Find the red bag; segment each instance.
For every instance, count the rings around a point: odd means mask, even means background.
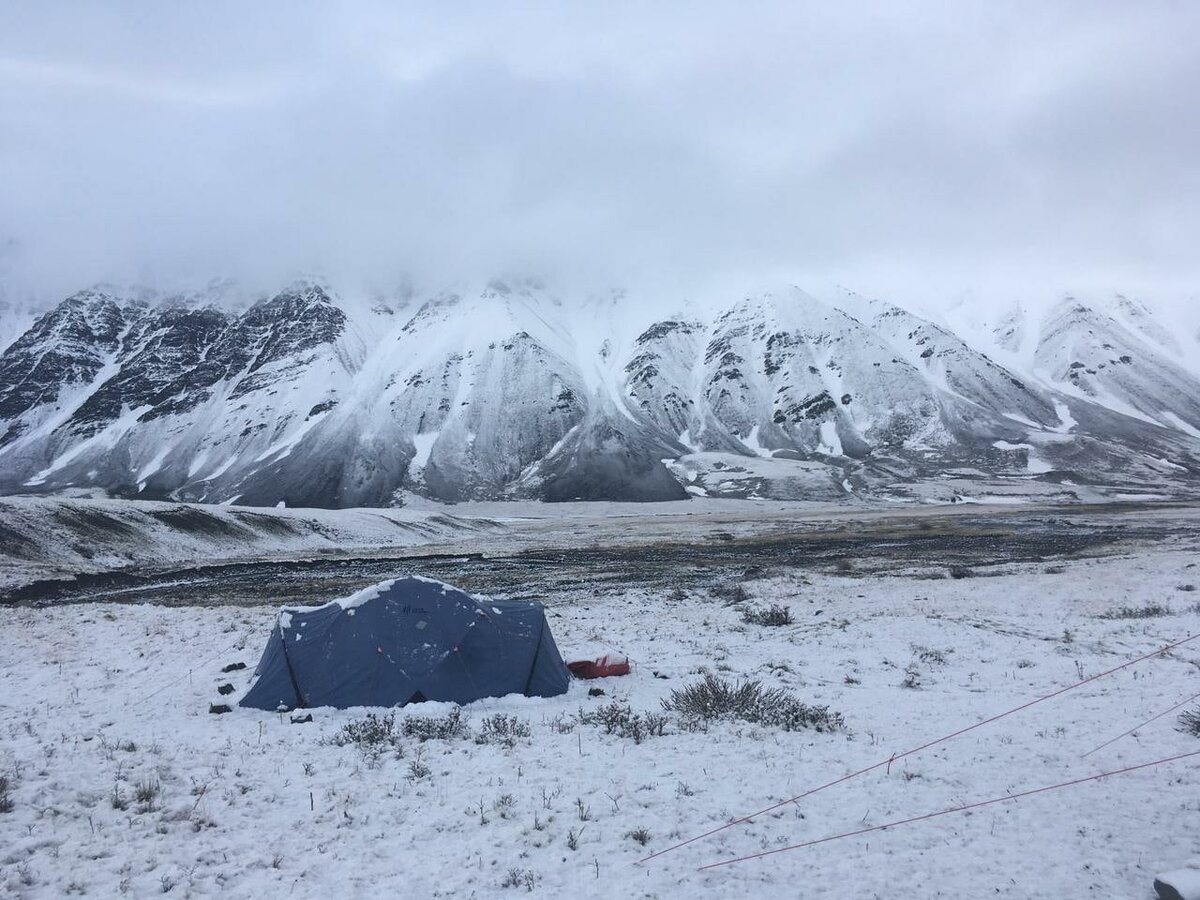
[[[613,676],[628,675],[631,671],[628,659],[622,656],[606,655],[594,660],[584,660],[568,662],[567,667],[576,678],[585,679],[592,679]]]

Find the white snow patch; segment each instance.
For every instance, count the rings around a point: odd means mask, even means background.
[[[153,474],[161,469],[162,465],[170,451],[171,447],[167,446],[161,449],[135,476],[136,480],[143,483]]]
[[[290,435],[269,447],[255,458],[254,462],[262,462],[273,457],[280,459],[287,456],[310,430],[316,426],[325,416],[319,415],[304,420]]]
[[[235,454],[229,457],[212,472],[201,480],[206,481],[214,480],[219,477],[227,471],[238,460],[238,456]]]
[[[820,443],[817,451],[832,456],[843,456],[843,446],[837,433],[836,422],[826,421],[820,424]]]
[[[37,473],[24,483],[28,486],[36,486],[45,482],[48,477],[90,449],[111,449],[125,432],[135,424],[140,416],[151,409],[149,404],[132,409],[128,409],[99,433],[71,448],[54,460],[51,465]]]
[[[754,425],[746,437],[739,437],[740,441],[757,456],[765,458],[771,458],[774,451],[762,445],[759,440],[759,434],[760,426]]]
[[[1200,430],[1191,425],[1182,419],[1173,412],[1165,410],[1160,412],[1160,416],[1169,422],[1176,428],[1194,437],[1200,438]]]
[[[206,448],[196,455],[190,463],[188,469],[188,478],[194,477],[203,467],[207,461],[210,451]]]
[[[1060,426],[1057,430],[1064,433],[1069,432],[1078,424],[1071,414],[1068,405],[1055,398],[1053,402],[1055,410],[1060,422]]]
[[[994,448],[1006,451],[1012,451],[1025,450],[1027,455],[1026,470],[1029,474],[1043,474],[1054,470],[1054,466],[1050,464],[1038,456],[1034,447],[1028,443],[1015,444],[1002,440],[998,440],[993,443]]]
[[[433,448],[441,433],[440,430],[413,435],[413,441],[415,453],[409,467],[410,473],[415,473],[427,466]]]

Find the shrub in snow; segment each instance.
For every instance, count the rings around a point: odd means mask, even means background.
[[[749,600],[749,596],[744,587],[740,584],[720,584],[712,586],[710,590],[713,596],[724,601],[728,606]]]
[[[1153,603],[1142,607],[1122,607],[1114,609],[1100,615],[1099,618],[1107,620],[1119,620],[1148,618],[1166,616],[1172,614],[1171,610],[1163,604]]]
[[[625,836],[635,841],[641,846],[645,846],[650,839],[650,832],[645,827],[641,827],[626,833]]]
[[[916,689],[921,687],[921,673],[915,662],[910,664],[906,667],[904,677],[900,686],[911,689]]]
[[[0,813],[7,813],[12,811],[14,807],[14,802],[11,793],[11,788],[10,779],[6,776],[0,776]]]
[[[136,784],[134,792],[134,798],[140,806],[140,811],[145,812],[152,812],[154,809],[154,803],[160,792],[160,784],[156,779],[148,778]]]
[[[942,651],[918,645],[913,645],[912,649],[916,659],[932,668],[936,666],[945,666],[948,662],[946,653]]]
[[[408,769],[408,781],[415,782],[425,778],[432,774],[432,769],[423,760],[421,748],[418,748],[416,758],[410,761]]]
[[[744,623],[771,627],[792,624],[792,619],[789,607],[774,604],[764,608],[751,608],[743,610],[742,619]]]
[[[505,877],[499,885],[503,888],[514,888],[525,887],[527,891],[532,892],[536,884],[537,876],[535,872],[531,869],[522,869],[514,867],[509,869]]]
[[[378,748],[392,745],[398,736],[395,730],[395,715],[379,716],[369,712],[365,718],[348,723],[332,738],[332,742],[339,747],[353,744],[361,748]]]
[[[1179,716],[1179,730],[1186,733],[1200,738],[1200,706],[1193,710],[1187,711]]]
[[[402,731],[404,736],[413,737],[423,742],[432,739],[449,740],[471,736],[468,722],[463,718],[461,710],[457,707],[443,716],[413,716],[402,720]]]
[[[672,691],[671,696],[661,702],[665,710],[679,714],[689,724],[696,725],[716,720],[740,720],[790,731],[811,728],[820,731],[831,731],[845,726],[841,713],[831,712],[827,706],[810,706],[800,701],[786,690],[778,688],[766,688],[757,680],[738,683],[707,674],[700,682]]]
[[[479,744],[497,744],[511,748],[515,745],[518,738],[525,738],[531,736],[531,729],[528,723],[516,717],[502,714],[496,714],[483,720],[481,727],[475,737],[475,742]]]
[[[628,705],[616,700],[590,710],[581,709],[577,717],[581,724],[602,726],[607,734],[615,734],[623,738],[631,739],[638,744],[650,737],[664,735],[667,717],[661,714],[646,712],[634,712]]]

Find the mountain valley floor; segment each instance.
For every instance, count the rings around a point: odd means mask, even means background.
[[[249,560],[215,552],[150,558],[87,547],[74,580],[31,550],[9,567],[0,612],[0,801],[0,887],[15,896],[369,896],[390,888],[410,897],[570,896],[583,897],[1153,897],[1152,878],[1200,854],[1200,757],[703,872],[700,866],[1200,750],[1172,713],[1091,754],[1091,750],[1200,691],[1200,639],[641,864],[641,858],[1200,632],[1200,518],[1194,505],[1129,503],[1104,506],[886,510],[772,506],[456,508],[418,541],[335,549],[312,538],[361,513],[286,512],[320,527]],[[211,716],[210,703],[234,703],[246,686],[280,604],[321,602],[406,570],[489,594],[542,599],[565,659],[625,653],[634,665],[630,676],[577,682],[560,698],[500,697],[462,707],[425,703],[394,711],[312,709],[312,722],[246,710]],[[845,720],[831,731],[726,718],[697,724],[661,702],[708,677],[778,689]],[[754,613],[787,606],[791,622],[770,626]],[[128,523],[134,512],[113,504],[107,513]]]

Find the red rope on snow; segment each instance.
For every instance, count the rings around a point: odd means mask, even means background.
[[[1085,758],[1134,733],[1149,724],[1171,713],[1190,702],[1200,697],[1200,692],[1189,697],[1166,710],[1161,712],[1118,736],[1113,738],[1106,742],[1083,754],[1080,758]]]
[[[701,866],[700,871],[761,858],[775,854],[804,848],[844,838],[864,835],[898,826],[927,820],[955,813],[967,811],[1077,785],[1168,763],[1191,757],[1200,756],[1200,750],[1188,753],[1131,766],[1082,778],[965,805],[866,828],[765,851]]]
[[[698,835],[665,848],[636,861],[643,863],[733,827],[750,821],[754,818],[813,795],[827,789],[935,746],[949,741],[955,738],[1110,675],[1200,638],[1200,634],[1194,634],[1159,649],[1087,678],[988,718],[900,753],[893,754],[883,760],[791,797]]]

